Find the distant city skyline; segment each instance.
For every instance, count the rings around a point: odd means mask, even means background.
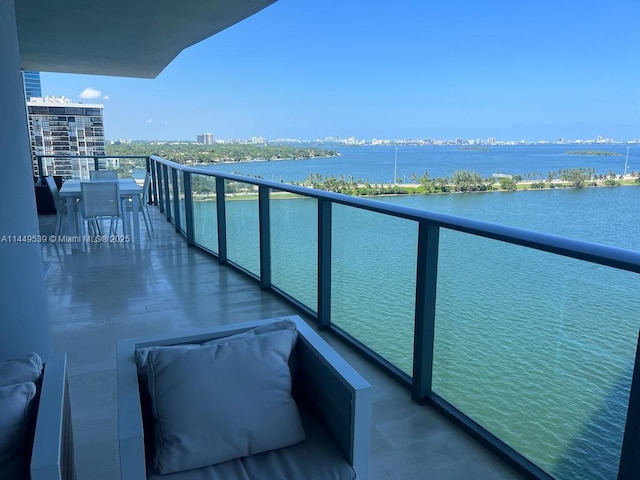
[[[249,19],[184,51],[155,80],[41,73],[43,95],[63,95],[79,100],[104,102],[105,133],[108,138],[153,139],[189,139],[202,132],[213,132],[216,139],[263,137],[313,139],[320,137],[482,139],[491,137],[515,140],[595,139],[598,135],[624,142],[640,138],[640,68],[635,67],[640,37],[636,30],[640,1],[615,0],[604,5],[596,2],[542,0],[533,4],[496,0],[479,3],[406,1],[399,5],[386,2],[338,2],[334,0],[302,4],[281,0]]]
[[[614,138],[598,136],[588,139],[570,139],[562,137],[554,140],[547,140],[541,139],[536,141],[504,139],[494,137],[469,139],[458,137],[450,139],[420,138],[385,139],[379,138],[372,138],[364,139],[356,137],[334,137],[328,136],[311,139],[291,138],[293,137],[271,139],[263,137],[252,136],[247,138],[231,138],[225,139],[213,138],[212,133],[197,135],[195,140],[191,139],[133,139],[127,138],[107,139],[110,144],[130,144],[134,142],[147,142],[153,144],[187,144],[192,143],[204,145],[239,143],[258,145],[275,144],[303,144],[307,143],[320,144],[369,145],[465,145],[478,145],[488,146],[495,145],[517,145],[521,144],[532,145],[556,144],[571,145],[607,145],[620,144],[633,145],[640,144],[640,138],[622,141]]]

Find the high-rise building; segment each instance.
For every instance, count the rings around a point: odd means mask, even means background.
[[[213,145],[214,141],[213,133],[202,133],[204,134],[197,135],[197,143],[207,145]]]
[[[23,81],[25,93],[25,98],[28,102],[32,97],[42,97],[41,83],[40,76],[40,72],[36,71],[23,71]]]
[[[27,102],[34,176],[40,176],[36,155],[56,155],[56,158],[43,159],[43,163],[46,167],[46,174],[60,175],[65,177],[88,178],[88,171],[94,169],[94,159],[64,159],[68,155],[105,155],[105,147],[103,121],[103,104],[94,104],[74,103],[64,97],[33,98]]]

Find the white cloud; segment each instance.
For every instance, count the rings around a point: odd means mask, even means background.
[[[105,100],[109,100],[110,96],[108,95],[104,95],[102,98]]]
[[[153,118],[150,118],[145,122],[149,124],[153,122]]]
[[[87,87],[81,92],[79,96],[84,99],[93,99],[100,98],[102,92],[98,90],[94,89],[90,87]]]

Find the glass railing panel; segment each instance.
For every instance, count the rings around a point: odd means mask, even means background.
[[[186,220],[185,199],[184,176],[183,172],[178,171],[178,193],[179,203],[178,203],[180,223],[180,230],[186,235]]]
[[[194,218],[194,239],[195,243],[214,253],[219,253],[218,238],[217,230],[218,226],[217,217],[216,184],[215,177],[196,174],[192,174],[192,187]]]
[[[42,169],[41,176],[55,175],[56,176],[62,176],[61,173],[56,171],[55,166],[55,158],[42,158],[41,161],[42,165]]]
[[[143,183],[146,172],[146,158],[144,157],[133,158],[119,157],[109,157],[104,160],[106,166],[100,168],[103,168],[117,170],[120,178],[133,178],[141,184]]]
[[[107,158],[102,158],[98,159],[98,164],[99,170],[118,170],[119,159],[115,157],[111,157]],[[119,177],[123,178],[129,175],[124,175],[124,171],[119,173]],[[90,159],[92,163],[96,163],[91,159]]]
[[[270,194],[270,214],[272,278],[273,285],[313,310],[317,312],[317,236],[317,214],[318,204],[316,199],[272,190]]]
[[[81,158],[70,156],[60,156],[58,157],[50,157],[42,158],[43,170],[43,176],[49,175],[58,176],[67,179],[89,180],[89,171],[94,170],[94,158]]]
[[[225,180],[225,189],[226,222],[227,232],[227,254],[229,260],[249,271],[256,275],[260,275],[259,234],[258,197],[258,187],[247,183]]]
[[[560,480],[591,478],[616,479],[638,331],[637,298],[640,285],[638,275],[522,247],[451,231],[443,231],[440,238],[433,379],[433,391],[554,477]]]
[[[362,210],[357,208],[333,204],[332,242],[332,305],[331,312],[332,322],[411,376],[412,371],[415,295],[416,260],[418,227],[417,222]]]
[[[42,176],[52,175],[61,177],[65,179],[70,179],[89,180],[90,176],[89,172],[95,170],[95,157],[90,156],[86,157],[78,156],[59,156],[57,157],[46,157],[41,159],[42,165]],[[125,157],[97,157],[99,170],[114,170],[118,172],[119,178],[133,178],[139,180],[142,184],[146,170],[146,157],[127,158]]]

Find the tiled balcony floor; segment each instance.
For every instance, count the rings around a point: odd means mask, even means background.
[[[47,299],[55,351],[66,351],[68,356],[77,468],[80,480],[118,479],[116,362],[115,357],[117,339],[157,333],[175,332],[215,325],[273,317],[296,313],[292,307],[259,288],[257,284],[229,268],[219,266],[213,258],[193,248],[188,248],[183,238],[175,233],[172,226],[152,207],[155,230],[153,241],[146,239],[140,247],[124,244],[106,244],[90,245],[85,252],[68,244],[43,244],[43,256],[46,272]],[[372,480],[387,479],[459,479],[488,480],[522,478],[501,461],[432,409],[411,402],[409,392],[329,335],[322,334],[374,387],[373,425],[370,470]],[[41,233],[52,233],[56,216],[40,216]]]

